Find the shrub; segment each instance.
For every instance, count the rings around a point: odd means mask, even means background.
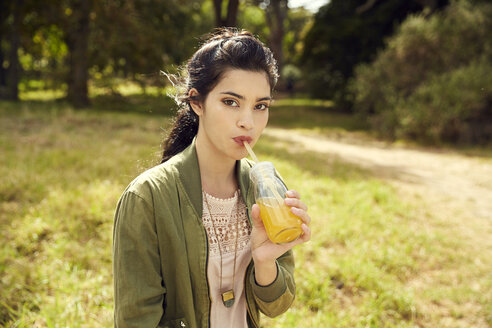
[[[434,77],[419,86],[412,95],[395,108],[395,115],[398,119],[398,134],[403,137],[409,137],[437,143],[443,140],[465,143],[484,142],[492,139],[492,112],[491,108],[492,102],[492,64],[483,61],[471,63],[467,66]]]
[[[307,90],[313,97],[333,100],[339,108],[346,109],[351,105],[351,95],[347,93],[347,81],[353,76],[356,65],[369,62],[373,59],[379,49],[384,46],[384,38],[392,34],[397,26],[410,14],[422,11],[427,4],[433,11],[447,4],[448,0],[440,0],[425,4],[421,1],[411,0],[362,1],[358,0],[331,0],[317,12],[314,18],[314,23],[307,33],[304,41],[303,54],[299,63],[303,68],[304,78],[307,84]]]
[[[490,123],[492,96],[492,4],[472,4],[466,1],[455,1],[443,12],[427,17],[421,15],[409,17],[401,26],[398,32],[387,41],[387,46],[371,64],[359,66],[351,86],[355,96],[355,109],[366,116],[371,116],[372,125],[382,134],[392,137],[407,137],[436,143],[443,141],[478,142],[491,139]]]

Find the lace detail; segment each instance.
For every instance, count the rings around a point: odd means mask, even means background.
[[[238,204],[237,200],[240,194],[238,189],[232,198],[224,199],[220,199],[203,192],[203,212],[202,221],[207,233],[209,244],[209,257],[219,257],[220,255],[218,244],[219,240],[222,249],[223,257],[227,254],[234,254],[236,238],[236,219],[239,218],[238,233],[239,231],[237,248],[238,254],[249,246],[251,227],[246,212],[246,206],[241,197]],[[206,196],[210,208],[218,236],[215,236],[214,228],[212,224],[211,217],[205,199]],[[236,205],[238,205],[238,211],[236,211]]]

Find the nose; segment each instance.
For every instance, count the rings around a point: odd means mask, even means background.
[[[237,126],[243,129],[247,130],[251,130],[254,126],[253,116],[251,111],[242,111],[237,122]]]

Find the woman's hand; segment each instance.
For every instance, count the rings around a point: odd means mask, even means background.
[[[259,285],[267,285],[273,282],[277,276],[276,259],[295,246],[310,240],[311,236],[311,231],[309,227],[311,219],[307,212],[307,207],[300,199],[300,194],[294,190],[290,190],[286,192],[286,197],[284,201],[287,206],[291,207],[291,212],[300,218],[303,222],[301,226],[303,233],[297,240],[283,245],[278,245],[270,241],[268,237],[263,223],[260,216],[260,210],[258,204],[253,204],[252,211],[253,226],[251,234],[251,248],[253,260],[255,264],[255,276],[256,280]]]

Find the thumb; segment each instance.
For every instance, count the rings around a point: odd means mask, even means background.
[[[253,225],[258,228],[261,227],[263,227],[263,223],[260,214],[260,209],[258,205],[256,204],[255,203],[252,207],[252,211],[251,214],[253,221]]]

